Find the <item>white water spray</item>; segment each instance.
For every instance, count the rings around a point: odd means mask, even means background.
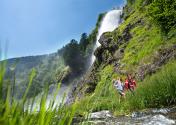
[[[110,11],[105,15],[103,19],[100,27],[98,32],[96,44],[94,48],[94,52],[97,48],[97,47],[101,46],[101,43],[100,45],[99,40],[102,34],[106,32],[110,32],[116,29],[119,25],[121,20],[120,18],[122,11],[123,10],[112,10]],[[94,53],[92,56],[91,63],[92,65],[95,60],[95,58]]]

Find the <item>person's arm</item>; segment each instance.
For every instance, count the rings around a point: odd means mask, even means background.
[[[117,85],[117,81],[115,81],[114,84],[115,87],[119,86]]]
[[[124,86],[124,87],[127,91],[128,87],[128,81],[126,79]]]

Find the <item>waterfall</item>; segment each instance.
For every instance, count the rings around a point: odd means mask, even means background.
[[[98,47],[102,45],[99,43],[99,40],[101,36],[103,33],[112,31],[116,29],[119,25],[121,21],[120,15],[121,17],[122,10],[112,10],[108,12],[107,12],[102,21],[98,31],[96,43],[94,47],[94,52],[97,48]],[[96,57],[95,57],[93,53],[91,61],[91,64],[95,63],[94,62]]]

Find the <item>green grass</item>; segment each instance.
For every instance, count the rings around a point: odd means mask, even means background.
[[[114,35],[115,41],[117,36],[121,34],[126,27],[130,24],[136,24],[134,23],[142,19],[142,24],[137,25],[131,29],[130,28],[130,33],[132,36],[132,38],[126,46],[125,51],[124,58],[122,59],[122,63],[126,65],[125,66],[124,69],[128,71],[135,71],[135,70],[140,64],[144,64],[151,63],[155,54],[156,54],[157,50],[158,50],[164,46],[168,46],[172,44],[175,44],[176,39],[175,38],[176,31],[174,26],[170,28],[170,29],[167,35],[164,32],[159,25],[156,24],[154,20],[156,20],[151,17],[150,11],[151,11],[148,7],[151,2],[153,2],[152,0],[137,0],[133,1],[129,0],[126,7],[125,8],[124,12],[128,15],[129,15],[127,19],[121,24],[119,28],[115,31],[113,31],[117,33],[111,33],[116,35]],[[164,11],[169,10],[170,8],[168,5],[166,10],[164,8]],[[166,19],[170,19],[172,20],[171,16],[170,18],[164,18]],[[160,0],[159,4],[160,3],[164,4]],[[163,13],[167,15],[169,13]],[[156,0],[155,3],[156,3],[158,2]],[[165,20],[161,20],[159,21],[163,21]],[[130,10],[132,11],[127,11]],[[124,46],[123,44],[122,47]]]
[[[176,63],[175,61],[170,63],[169,63],[162,68],[161,71],[160,71],[152,76],[148,76],[144,81],[138,84],[138,89],[137,87],[135,96],[128,95],[126,101],[123,103],[127,106],[123,107],[123,108],[130,111],[144,109],[144,108],[148,108],[161,107],[168,106],[176,104]],[[118,112],[118,109],[117,110]]]
[[[8,86],[8,90],[5,99],[1,94],[0,99],[0,125],[52,125],[70,125],[74,116],[76,108],[76,105],[74,104],[68,107],[65,106],[64,102],[65,98],[64,97],[62,103],[54,107],[54,103],[56,99],[56,96],[60,88],[60,84],[58,84],[58,86],[56,90],[53,95],[54,98],[50,101],[48,109],[46,105],[48,93],[48,89],[47,88],[42,96],[41,100],[39,100],[39,104],[35,104],[37,105],[41,105],[39,107],[39,112],[36,107],[33,108],[35,98],[32,99],[32,105],[28,105],[30,100],[26,98],[26,94],[27,95],[30,88],[33,80],[36,75],[36,71],[32,70],[30,75],[29,78],[29,83],[27,88],[24,94],[22,99],[17,101],[18,100],[12,99],[11,92],[11,87],[10,83]],[[0,80],[0,85],[3,86],[3,77],[5,70],[6,69],[3,70],[4,65],[5,64],[1,63]],[[27,106],[29,110],[25,110],[25,106]],[[2,86],[1,88],[1,93],[2,91]]]
[[[132,37],[129,42],[126,46],[125,50],[124,57],[121,62],[125,64],[125,70],[130,70],[128,69],[135,70],[131,67],[137,68],[134,66],[138,66],[143,61],[145,61],[145,63],[151,62],[154,54],[162,45],[166,45],[167,44],[171,41],[169,41],[166,43],[164,39],[163,38],[160,28],[153,24],[151,22],[146,14],[147,13],[142,13],[138,10],[137,10],[132,14],[131,14],[129,18],[127,18],[123,24],[115,31],[113,32],[117,32],[116,36],[118,35],[118,31],[122,32],[128,24],[135,24],[138,20],[142,20],[142,24],[139,24],[130,29],[130,33]],[[124,46],[123,44],[120,46]]]
[[[132,65],[136,64],[138,65],[141,60],[145,57],[150,56],[150,58],[152,54],[158,50],[160,46],[164,43],[162,38],[160,34],[161,34],[157,27],[153,27],[149,30],[144,26],[136,26],[131,32],[132,35],[133,33],[133,38],[131,39],[129,44],[128,44],[126,49],[125,50],[125,54],[123,60],[125,62],[127,62]]]

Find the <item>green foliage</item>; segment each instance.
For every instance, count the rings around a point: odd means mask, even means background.
[[[2,100],[3,94],[3,84],[4,76],[6,69],[5,70],[6,64],[6,62],[4,60],[1,64],[0,62],[0,102]],[[0,57],[0,59],[1,59],[1,58]]]
[[[168,33],[168,32],[172,27],[176,27],[176,1],[174,0],[155,0],[149,5],[148,10],[148,14],[152,17],[154,22],[159,25],[164,32]]]
[[[36,70],[34,69],[32,69],[31,74],[29,78],[29,83],[25,92],[22,99],[23,101],[24,102],[28,93],[30,88],[32,84],[32,82],[34,78],[36,75]]]
[[[135,0],[127,0],[127,3],[130,5],[134,4]]]
[[[78,75],[82,73],[85,65],[85,60],[81,50],[82,46],[83,48],[83,43],[85,42],[81,42],[81,46],[79,45],[77,41],[73,39],[74,40],[71,40],[69,44],[68,44],[63,48],[62,49],[62,55],[64,59],[65,64],[69,66],[71,68],[72,72],[73,72]]]
[[[147,5],[151,4],[154,0],[135,0],[134,5],[135,3],[135,9],[137,10],[138,9],[143,10]]]
[[[80,44],[79,42],[80,48],[83,52],[85,52],[86,49],[88,44],[89,44],[88,37],[86,33],[84,33],[81,35]]]
[[[165,34],[167,34],[170,30],[172,27],[176,27],[176,1],[174,0],[128,0],[127,3],[128,8],[132,8],[129,10],[136,10],[134,11],[142,10],[141,12],[145,13],[150,17],[151,17],[154,23],[158,25]],[[127,10],[126,12],[128,12]]]

